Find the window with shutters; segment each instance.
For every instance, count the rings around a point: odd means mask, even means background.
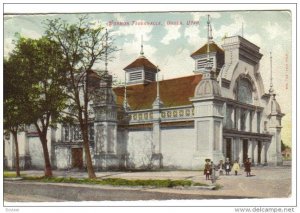
[[[133,72],[129,74],[129,80],[131,81],[135,81],[142,80],[142,71],[137,71],[139,72]]]
[[[199,59],[197,62],[197,68],[198,70],[206,68],[207,64],[207,58],[201,58],[203,59]],[[209,60],[210,66],[211,67],[213,67],[213,60],[212,56]]]

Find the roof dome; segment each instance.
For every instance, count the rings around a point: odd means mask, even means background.
[[[211,77],[209,78],[204,78],[198,85],[195,90],[195,97],[216,96],[222,96],[221,94],[221,90],[219,85],[217,81]],[[210,75],[209,73],[208,75]]]
[[[269,107],[271,115],[272,114],[281,114],[281,109],[278,103],[275,98],[275,97],[274,93],[272,98],[271,98]]]

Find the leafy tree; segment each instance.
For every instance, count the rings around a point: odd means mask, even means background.
[[[109,55],[113,52],[117,50],[113,45],[112,38],[106,39],[109,35],[105,33],[103,26],[96,26],[88,21],[87,15],[79,18],[78,22],[74,24],[69,24],[61,19],[49,20],[46,23],[46,35],[60,45],[65,61],[65,69],[68,82],[69,97],[72,101],[73,104],[70,111],[74,118],[79,121],[81,131],[83,139],[83,145],[85,153],[88,174],[90,179],[96,177],[92,163],[89,146],[88,131],[89,126],[88,123],[88,105],[91,98],[89,92],[90,78],[88,77],[95,65],[99,63],[105,59],[105,52]]]
[[[15,160],[16,176],[18,177],[20,176],[19,155],[19,144],[17,135],[19,130],[21,130],[26,119],[26,115],[23,113],[24,109],[22,104],[24,100],[23,92],[26,87],[27,82],[22,80],[22,70],[20,70],[18,64],[11,60],[4,59],[4,65],[3,69],[4,73],[4,98],[3,102],[4,114],[4,128],[12,134],[15,146],[15,152],[16,162]]]
[[[284,144],[282,140],[281,141],[281,151],[283,151],[287,149],[288,148],[290,148],[288,145]]]
[[[45,169],[45,176],[52,177],[52,169],[49,156],[47,136],[48,128],[54,125],[62,118],[61,113],[66,106],[65,101],[66,103],[67,96],[64,89],[66,79],[62,70],[63,58],[59,46],[54,42],[45,37],[38,39],[32,39],[20,37],[17,42],[15,48],[10,56],[9,60],[14,64],[18,65],[15,69],[11,70],[12,74],[17,72],[21,73],[21,80],[26,83],[21,84],[20,95],[22,96],[23,102],[18,104],[17,106],[22,109],[21,114],[26,116],[21,122],[28,124],[34,124],[36,128],[42,145],[44,157]]]

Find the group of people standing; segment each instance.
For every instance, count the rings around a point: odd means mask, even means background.
[[[219,176],[224,175],[224,171],[225,171],[225,175],[230,175],[230,172],[234,172],[235,175],[238,175],[238,173],[240,170],[240,165],[237,159],[233,164],[232,164],[229,159],[230,158],[226,158],[225,162],[222,161],[224,160],[220,160],[219,164],[216,166],[208,159],[205,160],[206,162],[204,170],[204,175],[206,176],[206,180],[209,180],[213,172],[213,169],[219,171]],[[248,159],[244,162],[244,166],[246,174],[247,177],[251,176],[251,163],[250,158],[246,158]]]

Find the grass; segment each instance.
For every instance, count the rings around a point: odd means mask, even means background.
[[[16,177],[16,172],[12,171],[4,171],[3,173],[3,177],[6,178],[16,178],[17,176]],[[21,177],[22,177],[26,176],[21,173],[21,175],[20,173]]]
[[[157,179],[139,180],[141,179],[135,180],[131,180],[119,178],[115,178],[95,179],[84,178],[62,177],[47,177],[39,176],[41,177],[35,176],[26,176],[28,177],[23,177],[24,180],[51,183],[67,183],[88,184],[104,185],[121,186],[142,186],[144,187],[148,186],[153,187],[163,187],[170,188],[180,186],[184,187],[187,186],[208,186],[207,184],[196,182],[194,182],[190,180],[178,180],[164,179],[166,180]]]
[[[194,182],[190,180],[182,180],[160,179],[154,179],[140,180],[142,179],[133,180],[118,178],[112,178],[94,179],[84,178],[62,177],[55,177],[33,176],[27,176],[20,174],[23,180],[31,181],[35,181],[49,183],[65,183],[88,184],[102,185],[123,186],[129,186],[158,187],[162,187],[169,188],[181,186],[181,187],[198,186],[208,186],[208,184],[198,182]],[[12,178],[16,177],[16,173],[12,171],[4,171],[4,178]],[[223,187],[217,183],[215,191]]]

